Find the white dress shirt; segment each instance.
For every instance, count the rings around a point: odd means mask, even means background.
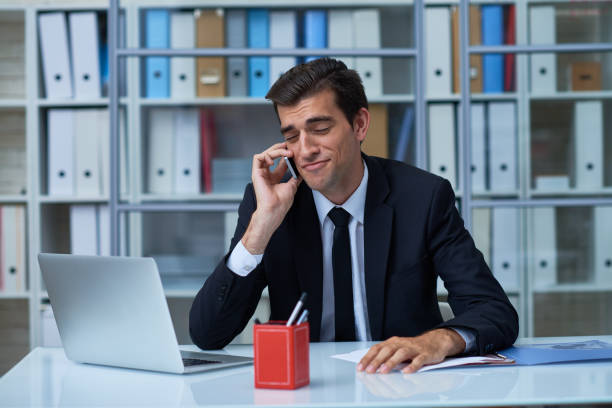
[[[355,319],[356,341],[371,341],[371,336],[369,324],[365,283],[364,250],[364,215],[368,177],[368,170],[364,161],[364,172],[360,185],[343,204],[338,206],[347,211],[351,216],[348,227],[350,237],[353,295]],[[322,242],[323,266],[323,296],[320,341],[334,341],[335,336],[334,299],[332,254],[334,224],[328,216],[329,211],[336,206],[318,191],[312,190],[313,197],[319,220]],[[245,276],[253,270],[262,260],[263,254],[254,255],[249,253],[239,240],[227,261],[227,267],[235,273],[241,276]],[[475,341],[475,336],[471,331],[453,328],[466,342],[465,352],[473,350]]]
[[[348,227],[350,240],[352,281],[354,308],[355,332],[357,341],[370,341],[371,337],[368,318],[364,270],[364,214],[368,177],[367,167],[364,162],[364,173],[361,183],[353,193],[340,207],[347,211],[351,216]],[[323,299],[320,341],[334,341],[335,335],[335,313],[332,254],[334,225],[328,214],[336,205],[319,192],[314,190],[312,192],[320,224],[322,243],[323,265]]]

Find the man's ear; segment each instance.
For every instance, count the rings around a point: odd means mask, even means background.
[[[353,128],[355,135],[357,139],[360,143],[364,141],[369,127],[370,121],[370,113],[366,108],[362,107],[355,115],[353,122]]]

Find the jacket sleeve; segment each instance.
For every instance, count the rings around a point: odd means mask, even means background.
[[[256,203],[253,187],[250,183],[245,190],[244,196],[239,208],[239,217],[236,229],[232,239],[229,253],[219,262],[211,276],[210,275],[196,296],[190,310],[189,321],[190,336],[195,345],[203,349],[219,349],[224,347],[228,344],[244,329],[256,308],[266,283],[263,271],[263,261],[246,276],[242,277],[229,270],[226,265],[229,255],[242,237],[256,208]]]
[[[435,271],[441,277],[448,292],[448,300],[456,317],[443,323],[437,327],[454,327],[471,329],[476,335],[476,346],[478,354],[484,354],[511,346],[518,336],[518,316],[501,286],[494,277],[468,231],[464,227],[463,221],[455,206],[455,197],[449,182],[442,179],[433,195],[427,224],[428,250],[432,257]]]

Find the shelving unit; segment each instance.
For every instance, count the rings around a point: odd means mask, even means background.
[[[265,136],[258,141],[249,140],[239,145],[240,151],[235,156],[250,157],[260,145],[265,146],[277,141],[277,124],[269,102],[262,98],[249,97],[150,99],[143,97],[141,86],[142,58],[153,52],[141,49],[143,30],[141,15],[148,8],[190,9],[222,7],[226,9],[256,7],[293,10],[346,8],[393,7],[405,8],[413,19],[409,24],[414,30],[405,47],[360,50],[363,55],[387,58],[395,53],[413,61],[405,80],[410,82],[406,94],[386,94],[369,98],[370,103],[394,107],[415,106],[414,136],[407,161],[423,168],[429,168],[428,107],[434,104],[452,104],[456,111],[456,198],[467,228],[476,234],[479,226],[474,223],[473,212],[478,209],[517,208],[520,214],[518,245],[518,288],[507,291],[520,312],[521,336],[539,334],[533,324],[543,318],[538,312],[539,299],[596,293],[606,305],[612,295],[612,286],[593,282],[565,283],[542,287],[533,284],[532,255],[533,244],[529,229],[529,211],[543,206],[551,208],[612,206],[612,179],[606,178],[604,188],[543,191],[535,189],[534,179],[538,169],[532,146],[539,128],[546,130],[548,122],[538,125],[542,106],[565,104],[566,109],[579,101],[602,100],[607,107],[612,99],[612,78],[602,78],[602,91],[558,91],[541,94],[531,92],[529,73],[531,56],[537,53],[558,52],[566,56],[581,53],[604,55],[602,77],[611,73],[612,34],[602,29],[590,37],[582,32],[578,34],[579,45],[565,42],[549,45],[529,45],[529,8],[536,5],[559,6],[566,10],[577,5],[573,0],[460,1],[456,0],[388,0],[382,3],[371,0],[301,0],[297,3],[281,4],[277,1],[215,0],[124,0],[117,4],[125,15],[125,34],[127,49],[110,47],[112,67],[121,58],[125,58],[127,96],[118,96],[116,72],[111,71],[110,96],[83,100],[50,100],[43,97],[40,67],[37,14],[48,11],[94,10],[101,13],[115,10],[104,0],[89,2],[65,0],[38,6],[33,2],[0,7],[0,30],[23,29],[23,92],[5,96],[0,74],[0,113],[15,110],[23,114],[26,163],[25,193],[0,194],[0,205],[23,205],[26,209],[28,256],[27,291],[22,293],[0,293],[0,305],[15,300],[28,303],[29,348],[40,344],[40,301],[47,298],[35,255],[43,250],[69,247],[69,233],[57,229],[43,214],[66,214],[71,205],[108,204],[111,210],[111,232],[118,238],[119,214],[127,213],[126,225],[128,254],[133,256],[154,255],[143,230],[155,235],[150,219],[171,224],[173,219],[189,219],[204,226],[209,219],[214,226],[207,236],[189,237],[204,242],[212,236],[222,240],[213,242],[214,251],[222,253],[229,233],[220,225],[223,214],[236,211],[243,193],[158,194],[148,193],[146,181],[146,140],[148,112],[165,108],[207,107],[220,116],[229,117],[238,112],[246,118],[260,117],[259,132]],[[126,112],[128,193],[118,194],[116,181],[111,182],[111,193],[93,197],[49,196],[46,192],[44,149],[45,116],[48,109],[104,108],[121,109]],[[461,27],[460,36],[460,77],[463,84],[469,83],[468,56],[510,51],[516,54],[516,91],[501,93],[474,93],[466,86],[461,87],[462,92],[429,95],[426,89],[424,15],[426,8],[459,6]],[[506,192],[490,191],[473,191],[469,168],[471,161],[471,130],[470,106],[475,103],[512,102],[516,105],[517,188]],[[496,47],[468,46],[468,4],[479,5],[492,3],[516,5],[516,45]],[[155,50],[169,55],[174,52],[183,56],[228,55],[227,49],[200,49],[196,50]],[[195,290],[168,288],[165,292],[169,300],[186,302],[195,295]],[[234,135],[235,144],[244,139],[244,123],[231,123],[219,132]],[[270,55],[308,55],[316,52],[297,50],[270,50]],[[610,4],[602,1],[579,5],[610,11]],[[327,49],[319,55],[344,55],[352,51]],[[117,26],[116,15],[111,11],[108,16],[108,31]],[[113,241],[114,254],[120,250],[116,237]],[[606,134],[610,133],[610,120],[605,119]],[[240,51],[245,57],[255,52],[247,49]],[[114,145],[113,162],[117,164],[117,149]],[[607,145],[612,147],[612,137],[606,136]],[[491,247],[481,250],[491,256]],[[3,44],[0,35],[0,59]],[[110,123],[117,125],[117,115]]]

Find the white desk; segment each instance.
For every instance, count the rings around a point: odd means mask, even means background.
[[[173,375],[77,364],[67,360],[61,348],[36,348],[0,380],[0,406],[220,406],[248,406],[285,405],[330,407],[335,406],[481,406],[612,403],[612,361],[523,367],[511,366],[457,368],[406,375],[400,373],[368,375],[356,372],[354,364],[328,357],[331,355],[365,347],[368,343],[322,343],[311,345],[311,385],[294,391],[255,389],[253,385],[253,366],[199,374]],[[252,346],[231,346],[226,349],[235,354],[252,355]],[[585,338],[543,338],[522,340],[540,342],[584,340]],[[612,336],[589,337],[612,342]]]

